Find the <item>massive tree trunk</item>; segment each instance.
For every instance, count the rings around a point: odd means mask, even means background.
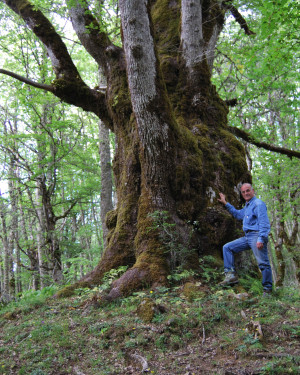
[[[88,284],[99,284],[105,272],[122,265],[129,265],[129,270],[115,282],[109,296],[113,298],[126,294],[145,285],[165,285],[170,269],[170,258],[169,249],[158,230],[153,230],[153,219],[148,215],[157,212],[168,211],[169,222],[175,225],[178,248],[190,248],[183,267],[198,268],[198,257],[209,254],[221,258],[222,243],[234,237],[235,224],[233,220],[217,202],[218,191],[223,191],[234,205],[239,203],[238,185],[251,179],[247,167],[244,148],[229,131],[227,120],[228,107],[220,98],[211,82],[211,74],[214,49],[224,22],[225,10],[218,0],[161,0],[153,1],[139,0],[119,0],[122,23],[123,48],[115,47],[97,25],[96,19],[83,7],[84,0],[70,10],[72,24],[82,44],[99,65],[107,80],[107,93],[88,88],[81,79],[62,41],[41,13],[33,8],[26,1],[6,0],[7,5],[21,15],[27,24],[46,46],[57,77],[50,86],[40,84],[40,88],[48,90],[67,102],[94,112],[116,135],[117,148],[113,166],[118,200],[116,209],[108,213],[106,222],[109,230],[106,250],[96,269],[81,280]],[[94,25],[87,34],[86,25]]]
[[[207,50],[210,54],[216,39],[215,35],[221,28],[224,14],[216,2],[200,6],[199,2],[182,2],[181,38],[180,35],[180,8],[177,2],[157,1],[150,10],[146,1],[120,1],[127,80],[124,71],[118,69],[118,82],[113,74],[108,79],[109,87],[113,87],[120,102],[111,106],[115,132],[118,140],[114,168],[117,186],[118,207],[106,217],[109,231],[107,249],[97,268],[84,279],[88,282],[99,282],[106,270],[126,264],[132,267],[114,284],[110,293],[111,297],[119,296],[143,285],[164,284],[169,271],[167,244],[162,242],[158,232],[149,230],[154,223],[148,215],[156,211],[168,211],[171,222],[176,224],[177,239],[191,250],[185,266],[195,268],[198,264],[198,257],[207,254],[220,256],[222,243],[232,235],[234,224],[217,203],[217,191],[225,191],[234,203],[238,202],[237,185],[249,179],[243,146],[227,131],[227,107],[217,94],[210,81],[211,61],[206,58]],[[201,22],[205,16],[207,26],[202,31]],[[128,83],[131,101],[126,94]]]

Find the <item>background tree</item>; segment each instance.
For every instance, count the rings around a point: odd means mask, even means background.
[[[48,94],[39,92],[30,86],[21,89],[22,83],[3,80],[1,98],[1,159],[3,170],[3,180],[9,181],[6,188],[11,196],[5,196],[7,204],[6,221],[12,224],[8,226],[13,265],[9,270],[16,270],[17,275],[11,275],[10,280],[16,279],[16,293],[22,289],[17,277],[20,267],[32,274],[32,283],[27,279],[26,272],[22,273],[23,285],[38,288],[62,279],[62,272],[68,273],[67,280],[74,274],[64,267],[63,262],[66,256],[77,262],[81,249],[76,245],[81,240],[65,241],[68,234],[66,229],[68,209],[78,202],[82,209],[71,211],[75,218],[88,211],[92,212],[99,203],[100,176],[97,137],[95,137],[98,127],[95,119],[73,110],[68,112],[66,107]],[[29,37],[24,25],[18,25],[21,32],[17,34],[8,26],[5,31],[8,37],[2,43],[2,50],[10,44],[11,37],[16,46],[11,53],[15,59],[6,59],[5,64],[12,69],[17,65],[27,73],[44,80],[47,67],[44,50],[38,50],[42,55],[31,54],[31,50],[36,44],[36,39]],[[93,236],[89,233],[91,251],[95,252],[95,245],[92,241]],[[93,261],[88,260],[82,270],[94,265]],[[102,246],[102,241],[97,246],[98,259]],[[80,223],[78,229],[79,235],[84,231]],[[96,224],[95,215],[90,214]],[[102,229],[100,224],[96,234]],[[59,264],[58,269],[54,264]],[[19,233],[16,227],[21,229]]]
[[[299,81],[296,76],[298,71],[299,51],[296,42],[299,36],[299,5],[289,1],[269,2],[257,1],[254,8],[249,2],[239,1],[241,9],[249,15],[249,26],[259,23],[260,27],[255,29],[256,34],[255,38],[242,37],[233,20],[227,24],[227,29],[220,39],[217,50],[214,79],[220,93],[228,102],[235,103],[230,112],[229,121],[231,125],[243,130],[249,131],[259,147],[263,144],[268,145],[273,144],[292,151],[299,151]],[[299,233],[298,228],[299,208],[299,161],[294,158],[290,158],[269,152],[260,148],[256,148],[245,142],[249,163],[257,189],[263,197],[267,204],[272,223],[271,245],[277,255],[273,254],[275,277],[277,284],[299,284],[299,261],[296,250],[299,246]],[[234,43],[228,43],[228,34],[229,32]],[[246,134],[241,132],[241,136]]]

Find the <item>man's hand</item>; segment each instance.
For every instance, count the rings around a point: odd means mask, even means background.
[[[225,205],[227,204],[227,202],[225,198],[225,195],[223,193],[219,193],[220,199],[217,200]]]
[[[265,244],[261,242],[257,242],[257,244],[256,244],[258,249],[261,250],[263,249],[264,245]]]

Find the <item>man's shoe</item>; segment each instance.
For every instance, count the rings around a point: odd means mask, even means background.
[[[265,289],[263,292],[263,297],[266,297],[267,298],[271,296],[272,294],[272,289]]]
[[[239,282],[238,278],[233,272],[229,272],[225,274],[225,278],[221,283],[220,281],[219,285],[223,285],[223,286],[227,285],[231,285],[235,284]]]

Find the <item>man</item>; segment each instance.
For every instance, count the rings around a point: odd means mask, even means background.
[[[231,285],[237,283],[238,279],[235,273],[234,260],[234,254],[245,250],[252,249],[254,255],[258,263],[258,265],[262,273],[262,283],[264,291],[264,295],[268,294],[272,292],[272,273],[267,250],[268,235],[270,231],[270,225],[267,213],[267,209],[265,203],[259,199],[255,197],[255,192],[251,185],[247,183],[242,185],[241,190],[242,195],[246,202],[245,208],[238,210],[233,206],[227,202],[223,193],[219,193],[220,197],[219,201],[224,204],[227,210],[238,220],[243,220],[243,228],[245,236],[224,245],[223,249],[224,265],[225,278],[221,285]]]

